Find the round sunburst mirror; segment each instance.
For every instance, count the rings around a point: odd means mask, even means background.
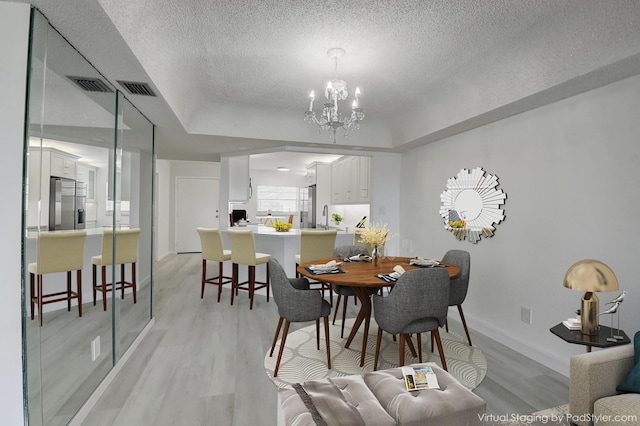
[[[497,176],[486,173],[479,167],[471,170],[461,169],[456,175],[447,181],[446,190],[440,195],[441,201],[440,215],[445,219],[445,229],[451,231],[458,240],[466,239],[475,244],[483,237],[490,237],[494,234],[495,226],[505,219],[504,210],[499,207],[505,203],[506,195],[502,190],[495,188],[499,185]]]

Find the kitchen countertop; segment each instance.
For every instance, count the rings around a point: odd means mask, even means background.
[[[299,237],[301,230],[312,230],[320,231],[325,229],[297,228],[293,228],[286,232],[279,232],[275,230],[272,226],[267,226],[260,224],[250,224],[244,227],[236,226],[228,229],[240,230],[245,229],[249,229],[253,231],[255,235],[261,235],[283,237]],[[342,229],[337,229],[337,234],[353,234],[353,232],[349,232]]]

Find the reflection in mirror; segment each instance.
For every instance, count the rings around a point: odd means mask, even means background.
[[[53,28],[40,13],[34,10],[32,26],[29,90],[29,128],[24,190],[25,221],[24,262],[26,379],[29,425],[64,425],[68,423],[151,318],[151,234],[153,143],[153,126],[124,99],[120,100],[120,111],[116,112],[116,90]],[[39,326],[40,314],[36,309],[32,318],[29,265],[38,261],[37,242],[40,234],[54,232],[68,233],[86,231],[81,279],[82,287],[82,317],[78,316],[77,299],[73,300],[70,312],[64,300],[43,306],[42,327]],[[107,293],[108,309],[104,310],[99,292],[94,306],[92,282],[92,258],[101,255],[103,230],[117,228],[142,227],[139,247],[138,286],[137,304],[133,305],[131,296],[127,293],[124,300],[118,298],[120,291]],[[43,274],[43,294],[66,291],[66,273]],[[118,198],[111,208],[107,202],[108,180]],[[102,81],[102,91],[89,90],[81,81]],[[58,192],[52,181],[72,182],[67,191]],[[119,313],[121,330],[112,323]],[[114,277],[115,266],[109,268],[108,280]],[[118,151],[116,156],[116,128],[118,124]],[[121,172],[115,181],[116,162]]]
[[[504,211],[498,207],[505,202],[506,194],[500,189],[495,189],[498,185],[498,177],[486,173],[479,167],[471,170],[461,169],[455,177],[450,178],[447,182],[447,188],[441,195],[441,203],[440,214],[445,220],[445,229],[452,231],[455,237],[460,240],[466,239],[475,244],[483,237],[489,237],[493,236],[495,229],[494,225],[504,220]]]
[[[120,153],[120,166],[116,184],[120,186],[116,193],[116,207],[114,213],[116,217],[116,226],[122,229],[140,229],[136,262],[136,276],[137,296],[135,304],[131,295],[125,292],[125,298],[116,298],[116,321],[119,338],[116,347],[116,357],[120,358],[149,321],[151,309],[152,256],[151,251],[152,220],[153,144],[153,126],[134,106],[118,93],[120,105],[117,136],[117,146]],[[118,247],[116,242],[116,252]]]

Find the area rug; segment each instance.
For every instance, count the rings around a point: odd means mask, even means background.
[[[288,334],[277,378],[272,376],[280,346],[280,340],[276,344],[273,357],[269,357],[269,353],[265,354],[264,365],[268,377],[279,387],[310,380],[364,373],[373,371],[377,325],[372,318],[370,326],[364,366],[359,367],[362,342],[362,327],[352,342],[349,349],[344,348],[347,335],[350,331],[355,319],[347,319],[345,323],[345,339],[340,338],[340,323],[330,326],[330,345],[332,369],[327,369],[324,339],[324,328],[321,321],[320,332],[321,342],[319,351],[316,346],[315,324],[303,328]],[[441,330],[440,334],[449,373],[455,377],[464,385],[471,390],[478,386],[486,375],[487,365],[485,356],[478,348],[469,346],[464,338],[454,333]],[[378,370],[398,367],[398,343],[393,341],[392,336],[383,332]],[[430,352],[430,340],[429,333],[423,333],[423,362],[434,362],[441,365],[436,346],[433,353]],[[418,363],[418,358],[413,356],[406,348],[405,364]]]
[[[570,426],[569,404],[559,406],[550,408],[530,414],[518,414],[496,415],[487,414],[484,419],[487,426]]]

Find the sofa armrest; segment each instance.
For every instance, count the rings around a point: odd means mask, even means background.
[[[633,345],[624,345],[603,350],[572,356],[570,360],[570,414],[577,419],[575,423],[581,426],[592,424],[590,416],[593,412],[594,402],[603,397],[615,395],[617,385],[623,383],[634,364],[634,350]]]

